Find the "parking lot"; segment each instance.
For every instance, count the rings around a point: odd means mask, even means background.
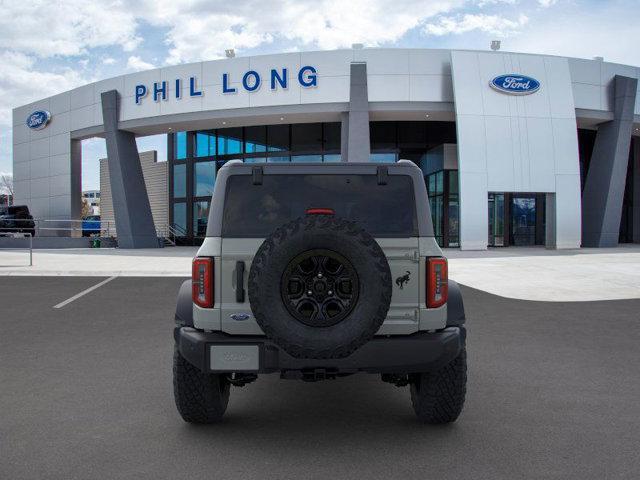
[[[232,390],[229,409],[222,425],[189,426],[179,418],[173,403],[171,379],[173,308],[181,278],[119,277],[59,308],[53,308],[106,277],[0,277],[0,479],[228,478],[371,478],[506,479],[535,478],[638,478],[640,434],[640,300],[554,303],[512,300],[464,287],[468,324],[469,380],[466,407],[456,424],[437,428],[416,423],[407,391],[381,382],[377,376],[362,375],[315,383],[279,380],[276,376],[263,376],[254,384]]]

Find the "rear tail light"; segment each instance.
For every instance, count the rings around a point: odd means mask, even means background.
[[[192,269],[192,299],[195,304],[203,308],[212,308],[214,305],[214,281],[213,277],[214,273],[214,265],[213,258],[201,257],[197,257],[193,260]]]
[[[328,208],[308,208],[305,213],[308,215],[334,215],[335,213],[334,209]]]
[[[437,308],[443,305],[447,302],[448,294],[448,276],[447,259],[440,257],[427,258],[427,298],[427,308]]]

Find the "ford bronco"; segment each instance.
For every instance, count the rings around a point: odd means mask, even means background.
[[[281,378],[311,381],[340,377],[362,372],[380,374],[383,381],[409,387],[415,415],[424,423],[455,422],[462,410],[466,389],[465,315],[459,287],[447,277],[447,262],[435,240],[427,193],[421,170],[414,163],[402,160],[395,164],[353,163],[331,164],[246,164],[232,160],[218,171],[205,239],[192,263],[192,279],[184,282],[179,292],[176,316],[173,380],[176,405],[185,422],[212,423],[221,419],[227,407],[231,386],[241,387],[257,379],[260,374],[279,373]]]

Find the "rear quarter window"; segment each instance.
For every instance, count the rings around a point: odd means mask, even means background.
[[[308,208],[328,208],[334,210],[336,216],[354,221],[374,236],[383,237],[403,237],[418,236],[415,202],[412,179],[407,175],[388,175],[386,185],[378,185],[377,175],[337,175],[315,174],[304,175],[275,174],[264,176],[261,185],[254,185],[250,175],[231,175],[227,182],[222,227],[222,235],[228,237],[265,237],[281,225],[304,215]]]

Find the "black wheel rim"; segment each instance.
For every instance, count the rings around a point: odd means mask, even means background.
[[[304,252],[291,259],[283,274],[281,282],[281,292],[283,301],[290,314],[297,320],[306,325],[317,327],[325,327],[337,324],[352,312],[357,302],[359,291],[359,283],[357,274],[351,263],[345,257],[334,251],[322,249],[317,249]]]

